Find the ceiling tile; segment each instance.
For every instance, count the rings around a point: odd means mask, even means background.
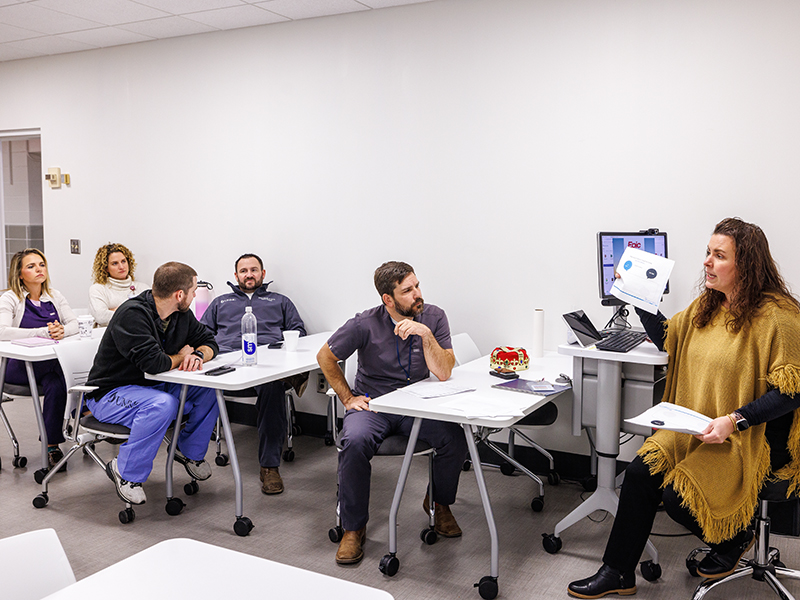
[[[245,5],[247,3],[242,0],[136,0],[137,2],[169,13],[175,15],[181,15],[190,13],[222,8]]]
[[[9,25],[28,28],[41,33],[50,34],[56,34],[98,27],[97,21],[91,21],[68,15],[31,4],[18,4],[11,6],[0,7],[0,22]]]
[[[119,26],[119,28],[132,32],[158,39],[182,36],[208,32],[218,30],[215,28],[186,18],[175,16],[171,16],[152,20],[137,22]]]
[[[135,43],[147,41],[151,41],[155,38],[152,37],[114,27],[103,27],[95,29],[63,34],[61,37],[93,46],[98,47],[105,47]]]
[[[285,21],[288,19],[276,14],[251,5],[244,6],[220,9],[194,13],[185,17],[211,26],[220,29],[231,29],[268,24]]]
[[[65,39],[59,36],[47,36],[38,38],[11,42],[7,45],[20,49],[46,55],[74,52],[85,50],[92,49],[92,46],[71,40]]]
[[[367,6],[354,0],[270,0],[262,2],[257,2],[255,5],[290,19],[298,19],[318,17],[358,11],[369,10]]]
[[[38,53],[28,49],[21,49],[13,47],[9,44],[0,44],[0,61],[9,61],[40,56],[44,53]]]
[[[11,26],[0,23],[0,43],[32,38],[41,36],[41,34],[30,30]]]
[[[127,0],[34,0],[31,4],[60,12],[95,21],[107,25],[115,25],[148,19],[152,19],[167,16],[165,12]]]
[[[357,0],[361,3],[371,8],[376,9],[398,6],[430,2],[431,0]]]

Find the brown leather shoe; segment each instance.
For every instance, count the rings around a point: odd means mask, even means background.
[[[434,528],[437,534],[447,537],[460,537],[462,532],[450,510],[449,505],[436,504],[434,511]],[[430,511],[429,496],[426,494],[423,504],[423,509],[427,515]]]
[[[288,377],[288,378],[283,379],[285,390],[293,389],[295,392],[298,398],[301,397],[307,388],[309,379],[309,372],[306,372]]]
[[[278,494],[284,491],[284,485],[278,468],[269,468],[261,467],[260,474],[260,479],[262,483],[261,490],[263,494],[270,495]]]
[[[366,526],[357,531],[349,531],[345,530],[336,554],[336,560],[337,564],[346,565],[355,564],[361,561],[364,555],[363,547],[366,537]]]

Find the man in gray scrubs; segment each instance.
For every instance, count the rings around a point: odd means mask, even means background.
[[[417,278],[411,265],[400,262],[386,262],[377,269],[373,279],[383,304],[358,314],[336,331],[318,353],[317,360],[324,374],[346,408],[340,441],[339,466],[339,507],[344,533],[336,555],[338,564],[355,564],[362,559],[368,516],[370,473],[370,460],[383,440],[391,434],[410,435],[413,418],[370,412],[369,400],[429,377],[431,372],[441,381],[448,379],[455,363],[447,317],[441,308],[424,304]],[[462,429],[457,424],[424,420],[418,437],[436,449],[433,472],[436,533],[445,537],[459,537],[461,531],[449,507],[455,501],[459,477],[466,452],[466,442]],[[358,369],[352,391],[337,363],[349,357],[358,350]],[[422,506],[427,513],[429,500],[427,494]]]

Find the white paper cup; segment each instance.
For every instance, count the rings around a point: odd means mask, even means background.
[[[295,330],[283,330],[284,348],[288,351],[292,352],[297,351],[299,342],[300,332]]]
[[[94,318],[90,315],[81,315],[77,317],[79,329],[79,334],[81,338],[92,338],[92,331],[94,323]]]

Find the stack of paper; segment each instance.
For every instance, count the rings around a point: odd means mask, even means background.
[[[523,407],[529,406],[529,403],[516,400],[517,395],[509,395],[509,398],[500,399],[496,398],[489,401],[485,398],[475,398],[472,396],[462,396],[442,404],[442,407],[452,408],[463,412],[467,418],[524,416]]]
[[[713,419],[687,408],[670,403],[662,402],[631,419],[625,419],[626,422],[655,429],[665,429],[677,432],[686,433],[694,435],[702,433]]]
[[[475,387],[464,386],[451,381],[440,382],[438,381],[432,381],[430,382],[421,382],[404,389],[404,391],[424,399],[436,398],[441,397],[474,391]]]

